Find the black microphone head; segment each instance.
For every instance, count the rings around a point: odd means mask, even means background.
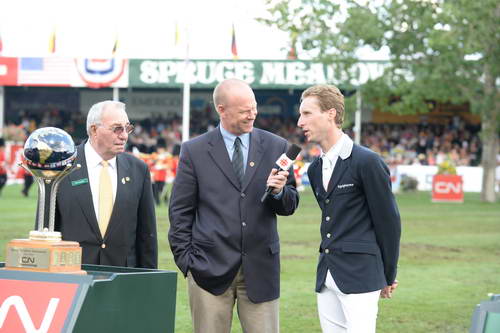
[[[294,160],[296,159],[301,150],[301,147],[295,144],[292,144],[288,149],[286,153],[286,155],[289,159]]]

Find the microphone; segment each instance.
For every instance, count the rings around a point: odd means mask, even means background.
[[[286,153],[282,154],[276,162],[276,164],[278,167],[278,172],[281,171],[287,171],[292,165],[294,161],[297,157],[301,150],[301,149],[302,148],[295,144],[292,144],[288,149]],[[263,203],[271,192],[272,192],[273,188],[269,186],[267,186],[264,194],[261,199],[261,203]]]

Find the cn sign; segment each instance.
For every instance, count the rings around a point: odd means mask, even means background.
[[[463,183],[462,176],[456,175],[436,175],[433,177],[432,196],[432,201],[437,202],[463,202]]]
[[[15,333],[19,332],[34,333],[43,333],[62,332],[70,309],[79,284],[66,283],[0,279],[0,332],[4,332]]]

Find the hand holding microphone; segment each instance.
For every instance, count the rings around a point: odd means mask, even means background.
[[[268,180],[268,184],[272,183],[272,186],[267,186],[266,190],[264,194],[261,199],[261,202],[264,202],[269,194],[275,189],[282,189],[286,182],[286,178],[288,177],[288,172],[284,173],[279,171],[286,171],[292,166],[294,161],[297,157],[301,150],[299,146],[292,144],[289,148],[286,153],[281,155],[279,159],[276,161],[277,169],[272,170]]]

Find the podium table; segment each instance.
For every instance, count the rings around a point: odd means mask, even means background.
[[[82,269],[87,272],[87,275],[44,273],[0,269],[0,330],[7,332],[73,332],[77,333],[100,332],[174,332],[177,278],[177,273],[172,271],[93,265],[82,265]],[[0,262],[0,268],[5,265]]]

